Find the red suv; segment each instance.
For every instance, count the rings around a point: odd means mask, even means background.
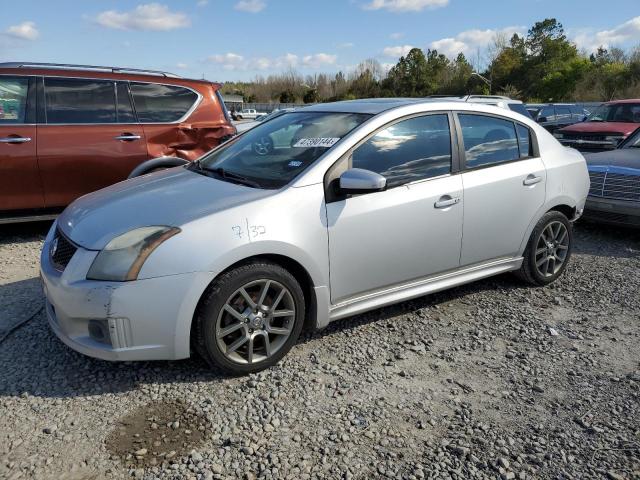
[[[219,92],[220,85],[203,80],[188,80],[163,72],[108,67],[23,63],[1,63],[0,68],[0,223],[50,218],[79,196],[125,179],[135,170],[135,174],[186,163],[199,157],[236,133]]]
[[[614,101],[605,103],[596,108],[584,121],[558,130],[553,134],[563,144],[585,152],[594,152],[615,149],[621,141],[625,139],[640,126],[640,99]]]

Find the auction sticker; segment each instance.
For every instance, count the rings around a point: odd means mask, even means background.
[[[305,148],[310,148],[317,147],[330,148],[340,140],[340,138],[302,138],[295,143],[292,147]]]

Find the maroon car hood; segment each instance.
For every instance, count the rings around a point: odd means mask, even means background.
[[[563,133],[593,133],[616,134],[622,134],[626,137],[636,130],[640,125],[640,124],[636,123],[610,122],[582,122],[558,130]]]

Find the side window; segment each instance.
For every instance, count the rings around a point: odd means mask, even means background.
[[[117,119],[118,123],[136,123],[136,119],[131,102],[131,100],[127,83],[117,82]]]
[[[516,128],[518,140],[520,154],[520,158],[528,158],[533,157],[533,148],[531,138],[531,133],[529,129],[525,126],[520,124],[516,124]]]
[[[462,130],[467,168],[471,168],[501,163],[516,160],[520,158],[519,148],[514,123],[509,120],[474,114],[459,114],[458,116]]]
[[[386,177],[389,188],[415,181],[450,173],[451,169],[451,142],[449,122],[447,114],[436,114],[412,118],[396,123],[376,134],[355,150],[352,155],[352,168],[361,168],[373,171]]]
[[[28,90],[28,79],[19,77],[0,77],[0,124],[21,124],[26,123]]]
[[[131,83],[130,87],[139,121],[145,123],[161,123],[174,122],[179,120],[189,111],[196,101],[198,97],[196,93],[188,89],[178,86],[142,83]]]
[[[543,107],[539,117],[544,117],[548,120],[546,121],[551,121],[555,120],[555,111],[553,106],[546,106],[544,107]]]
[[[571,112],[568,106],[557,106],[556,109],[558,117],[558,120],[570,120],[571,116]]]
[[[95,80],[52,78],[44,78],[45,90],[46,116],[48,124],[88,124],[115,123],[116,119],[114,82]]]

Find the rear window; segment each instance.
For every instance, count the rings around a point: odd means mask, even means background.
[[[216,90],[215,94],[218,101],[222,109],[223,113],[225,117],[228,122],[231,122],[231,117],[225,104],[221,94],[219,90]]]
[[[168,85],[140,83],[131,83],[130,87],[139,121],[146,123],[165,123],[178,121],[187,114],[198,99],[198,95],[193,91],[183,87]]]
[[[529,112],[526,108],[524,104],[518,103],[508,103],[509,109],[513,111],[521,114],[528,118],[532,118]]]
[[[44,78],[45,92],[46,116],[48,124],[93,124],[116,123],[116,107],[114,82],[95,80],[56,78]]]

